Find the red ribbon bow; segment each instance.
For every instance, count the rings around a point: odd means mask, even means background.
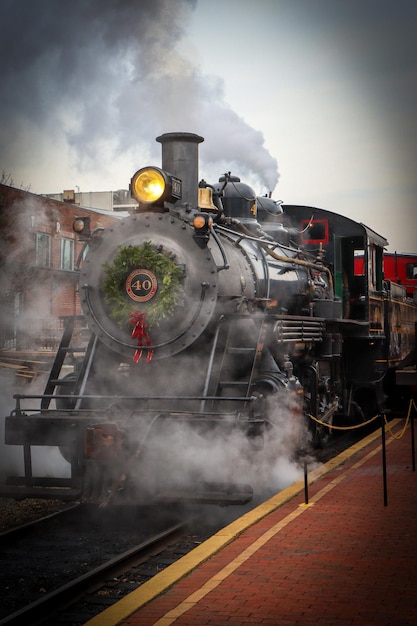
[[[135,352],[133,359],[134,362],[137,363],[141,357],[143,350],[140,348],[143,346],[152,346],[151,342],[147,333],[148,326],[145,322],[146,313],[142,313],[138,311],[133,311],[130,316],[130,323],[134,324],[134,328],[132,332],[132,338],[137,338],[137,342],[139,347]],[[152,358],[153,354],[153,350],[148,350],[147,355],[146,362],[148,363]]]

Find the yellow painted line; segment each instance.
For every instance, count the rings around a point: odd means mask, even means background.
[[[117,626],[133,613],[158,596],[226,546],[251,526],[255,524],[304,490],[304,479],[294,483],[268,500],[219,531],[209,539],[155,576],[119,601],[84,624],[84,626]],[[156,622],[155,626],[168,626],[217,586],[284,527],[308,509],[308,506],[300,506],[266,532],[204,585],[175,608]],[[379,429],[309,474],[309,484],[342,465],[382,435]],[[311,505],[315,503],[340,483],[348,474],[356,469],[381,450],[381,446],[377,446],[367,456],[338,476],[310,499]],[[402,420],[398,419],[390,423],[392,427]],[[394,440],[389,438],[387,444]]]

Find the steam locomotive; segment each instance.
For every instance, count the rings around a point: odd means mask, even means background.
[[[385,239],[362,224],[322,209],[284,204],[256,195],[253,189],[228,172],[212,185],[198,177],[198,147],[204,138],[191,133],[169,133],[156,138],[162,144],[162,167],[143,167],[131,179],[131,192],[138,202],[137,210],[105,230],[93,227],[87,218],[76,218],[73,229],[86,244],[80,269],[79,294],[84,317],[69,317],[44,393],[40,396],[17,396],[16,409],[6,419],[6,444],[24,446],[24,475],[8,478],[16,494],[76,498],[101,502],[180,498],[208,502],[245,502],[252,497],[253,485],[241,480],[264,458],[269,468],[283,448],[295,454],[301,447],[325,445],[335,417],[361,422],[382,409],[387,394],[386,379],[414,348],[417,306],[399,285],[384,280],[382,264]],[[34,476],[31,453],[33,446],[57,446],[69,465],[69,477]],[[354,260],[359,253],[365,259],[359,276]],[[41,409],[29,406],[37,400]]]

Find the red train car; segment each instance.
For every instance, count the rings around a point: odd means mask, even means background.
[[[417,288],[417,254],[396,253],[384,253],[384,272],[385,278],[402,285],[406,290],[408,296],[412,298]]]
[[[393,253],[385,252],[383,258],[384,278],[401,285],[406,289],[407,296],[411,298],[417,298],[417,254],[407,253]],[[355,270],[355,275],[364,275],[363,264],[363,255],[360,255],[355,258],[354,266]]]

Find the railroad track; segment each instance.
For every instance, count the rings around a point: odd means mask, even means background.
[[[0,550],[2,554],[3,573],[0,577],[0,583],[2,587],[2,604],[0,625],[40,624],[55,611],[69,605],[78,597],[94,586],[98,586],[136,564],[147,559],[149,555],[163,549],[167,542],[175,541],[186,528],[186,522],[163,523],[164,528],[157,533],[150,533],[148,528],[137,535],[147,536],[142,541],[134,542],[137,537],[132,537],[131,546],[127,549],[120,552],[120,546],[114,546],[112,557],[106,559],[98,565],[92,566],[93,559],[86,555],[82,568],[73,564],[71,558],[76,559],[76,554],[71,555],[70,559],[66,558],[61,565],[62,574],[59,576],[60,564],[54,566],[55,575],[49,578],[44,573],[47,558],[59,563],[60,553],[58,544],[52,556],[50,553],[57,538],[63,532],[71,533],[69,529],[79,519],[78,514],[83,514],[82,507],[75,507],[69,511],[64,511],[1,534],[0,539]],[[27,569],[24,575],[28,585],[24,585],[26,591],[22,590],[21,580],[19,572],[24,571],[28,549],[36,553],[38,566]],[[102,546],[108,541],[113,542],[115,538],[99,539],[100,551],[109,552],[109,548]],[[13,559],[18,553],[23,562],[20,568],[13,566]],[[54,536],[53,528],[61,525],[61,532]],[[56,584],[56,572],[63,582],[65,580],[64,584]],[[126,531],[122,523],[119,527],[119,534]],[[65,570],[72,568],[77,572],[77,576]],[[89,554],[93,553],[97,550],[90,545]],[[76,532],[72,544],[77,545]],[[87,570],[80,574],[79,569]],[[47,590],[48,581],[51,589]]]

